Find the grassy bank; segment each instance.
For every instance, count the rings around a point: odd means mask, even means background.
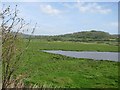
[[[23,56],[21,59],[20,67],[17,71],[16,74],[20,74],[23,73],[27,75],[27,78],[24,79],[24,83],[27,85],[28,84],[35,84],[39,86],[42,85],[44,85],[44,87],[65,87],[84,88],[94,88],[92,87],[99,88],[114,88],[118,87],[118,64],[117,62],[107,61],[99,61],[84,59],[80,59],[72,58],[60,55],[51,54],[39,51],[44,49],[48,49],[53,50],[51,49],[58,50],[58,49],[65,50],[75,50],[79,51],[83,50],[87,51],[89,50],[96,51],[117,51],[117,47],[115,46],[111,46],[104,44],[97,44],[93,43],[89,44],[83,43],[63,42],[42,42],[35,40],[31,42],[30,46],[27,51]]]

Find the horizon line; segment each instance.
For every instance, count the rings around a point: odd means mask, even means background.
[[[89,32],[94,31],[99,32],[103,32],[107,33],[111,35],[120,35],[119,31],[118,33],[112,33],[104,31],[100,31],[99,29],[99,31],[95,30],[85,30],[87,31],[83,30],[85,31],[79,31],[66,33],[60,34],[38,34],[32,33],[34,34],[29,33],[19,32],[26,35],[39,36],[56,36],[63,35],[76,33],[83,32]]]

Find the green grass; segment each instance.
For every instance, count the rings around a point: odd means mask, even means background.
[[[36,40],[32,40],[30,45],[30,49],[39,50],[44,50],[42,49],[51,50],[67,50],[82,51],[102,51],[102,52],[106,51],[110,52],[108,51],[113,52],[117,52],[118,50],[118,46],[111,45],[105,44],[91,43],[84,43],[80,42],[82,43],[78,42],[60,42],[62,41],[58,42],[51,42]]]
[[[27,76],[24,80],[25,84],[37,84],[38,86],[43,85],[45,86],[43,87],[61,87],[88,88],[114,88],[118,87],[118,64],[117,62],[107,61],[97,61],[89,59],[78,59],[64,56],[60,55],[51,54],[39,51],[44,49],[48,49],[53,50],[51,49],[58,50],[58,49],[65,50],[75,50],[79,51],[83,50],[87,51],[89,50],[96,51],[117,51],[117,47],[104,44],[91,44],[67,42],[42,42],[35,40],[31,42],[30,46],[27,51],[23,56],[21,59],[20,66],[16,73],[17,75],[23,73],[27,75]]]

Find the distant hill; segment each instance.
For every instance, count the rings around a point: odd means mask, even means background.
[[[93,31],[86,31],[78,32],[70,34],[61,35],[61,37],[70,38],[78,39],[91,40],[101,40],[102,39],[103,40],[111,38],[111,35],[108,33],[100,31],[96,31],[92,30]]]
[[[106,40],[115,39],[119,36],[115,35],[112,35],[106,32],[100,31],[90,30],[92,31],[86,31],[78,32],[67,34],[62,35],[50,36],[34,36],[34,38],[45,39],[49,40],[50,42],[51,40],[58,41],[95,41],[93,40],[101,41]]]
[[[77,42],[82,41],[103,41],[116,40],[118,37],[118,35],[112,35],[106,32],[100,31],[90,30],[92,31],[86,31],[78,32],[67,34],[62,35],[48,36],[39,36],[41,35],[37,36],[32,36],[32,38],[35,38],[43,40],[54,41],[79,41]],[[23,37],[26,38],[30,37],[28,36],[30,35],[25,35],[24,33]]]

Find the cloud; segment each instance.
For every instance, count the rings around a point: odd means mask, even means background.
[[[118,22],[111,22],[109,25],[113,27],[118,27]]]
[[[116,21],[112,21],[114,22],[108,22],[101,24],[102,28],[108,32],[113,33],[113,34],[118,33],[118,22]]]
[[[94,2],[90,3],[81,2],[77,2],[76,7],[77,8],[78,8],[80,12],[85,13],[87,12],[94,13],[107,14],[111,12],[111,9],[106,8],[102,6],[97,3]]]
[[[54,8],[50,5],[40,5],[41,11],[44,13],[52,15],[57,15],[61,13],[62,12],[58,9]]]
[[[75,8],[74,5],[70,5],[70,3],[68,3],[64,2],[66,3],[62,2],[62,5],[66,8],[71,9]]]
[[[111,24],[112,26],[116,26],[117,28],[118,24],[117,22],[112,22]]]

